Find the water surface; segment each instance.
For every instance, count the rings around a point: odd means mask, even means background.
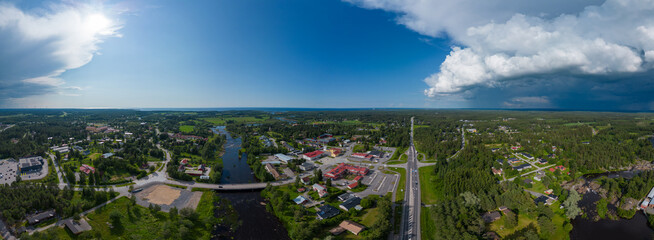
[[[230,133],[226,130],[225,126],[220,126],[211,129],[214,133],[221,134],[226,136],[226,143],[224,144],[225,152],[222,157],[223,161],[223,170],[221,179],[221,183],[251,183],[256,182],[250,167],[247,163],[247,155],[245,152],[239,159],[239,152],[242,142],[241,138],[233,138]]]

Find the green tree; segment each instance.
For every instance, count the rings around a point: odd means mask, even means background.
[[[506,213],[504,217],[505,217],[505,222],[504,220],[505,227],[510,229],[516,227],[518,222],[516,214],[511,211],[510,211]]]
[[[567,199],[563,202],[563,205],[566,210],[566,215],[568,218],[573,219],[577,216],[579,216],[582,212],[582,210],[578,207],[578,203],[581,199],[580,195],[578,194],[576,190],[573,189],[569,191],[569,195]]]

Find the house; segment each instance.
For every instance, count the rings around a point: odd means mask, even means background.
[[[500,211],[505,215],[509,214],[507,213],[512,213],[512,211],[505,206],[501,206],[497,209]]]
[[[349,231],[354,234],[357,235],[366,228],[362,225],[352,221],[348,220],[345,220],[339,224],[339,227]]]
[[[303,177],[305,178],[301,178],[301,182],[306,185],[306,184],[310,184],[311,182],[311,181],[310,177]]]
[[[369,160],[371,160],[373,156],[370,155],[365,153],[353,153],[349,156],[356,158],[364,159]]]
[[[18,162],[18,166],[19,170],[20,173],[31,172],[41,171],[44,163],[44,159],[40,156],[31,156],[33,157],[28,157],[20,158]]]
[[[556,154],[549,154],[547,157],[551,159],[556,157]]]
[[[335,236],[338,235],[339,235],[345,231],[346,231],[345,229],[339,226],[338,226],[336,227],[335,227],[329,230],[330,233]]]
[[[538,205],[540,203],[542,203],[546,205],[551,205],[555,200],[547,196],[543,195],[538,197],[533,201]]]
[[[355,182],[359,182],[362,178],[363,180],[363,176],[357,176],[352,180]]]
[[[298,205],[305,203],[307,201],[308,201],[304,196],[300,195],[301,196],[296,197],[293,201]]]
[[[501,165],[505,164],[504,163],[504,160],[502,159],[497,159],[496,161]]]
[[[524,179],[523,182],[525,184],[531,184],[534,182],[530,179]]]
[[[484,214],[483,214],[482,218],[486,223],[490,223],[500,219],[501,217],[500,213],[496,211],[492,211],[494,212],[488,212]]]
[[[342,194],[337,197],[338,199],[338,200],[343,202],[347,200],[352,197],[353,197],[352,194],[348,193],[344,193]]]
[[[555,172],[557,169],[561,171],[565,171],[566,169],[564,166],[560,165],[558,166],[557,166],[554,168],[550,168],[549,171],[551,172]]]
[[[318,159],[322,157],[324,154],[324,152],[319,150],[315,151],[303,154],[302,157],[307,160],[309,161],[313,161]]]
[[[301,193],[306,191],[306,188],[302,187],[300,188],[299,189],[298,187],[297,192]]]
[[[200,170],[188,169],[184,171],[186,172],[185,173],[192,176],[201,176],[203,173],[204,172]]]
[[[500,149],[498,148],[491,148],[491,151],[494,153],[498,151]]]
[[[530,160],[533,160],[534,158],[534,157],[527,153],[520,153],[522,156]]]
[[[473,128],[470,128],[466,129],[467,132],[472,133],[476,133],[477,131],[477,129]]]
[[[347,184],[347,188],[351,190],[357,187],[358,187],[359,183],[360,182],[354,182],[352,183],[348,185]]]
[[[318,208],[317,215],[318,219],[322,220],[330,218],[340,214],[340,211],[336,208],[330,205],[325,205]]]
[[[497,169],[493,167],[492,170],[493,174],[496,175],[501,175],[503,173],[503,169],[499,168],[500,169]]]
[[[312,189],[318,193],[320,198],[327,196],[328,192],[327,193],[327,188],[324,186],[317,183],[312,185]]]
[[[277,159],[285,164],[286,164],[291,160],[294,158],[290,156],[283,154],[279,153],[274,155]]]
[[[512,145],[511,150],[518,150],[522,148],[522,146],[520,145],[516,145],[518,146],[513,146]]]
[[[37,224],[49,219],[53,218],[56,215],[55,210],[49,210],[47,211],[46,211],[28,216],[27,219],[28,223],[31,225]]]
[[[366,175],[368,173],[369,169],[365,167],[358,167],[353,165],[342,163],[341,162],[338,166],[330,170],[326,173],[323,175],[327,178],[334,180],[341,178],[344,174],[353,174],[357,175],[362,176]]]
[[[186,158],[184,158],[180,160],[180,165],[185,165],[183,166],[187,165],[190,159]]]
[[[361,200],[361,198],[355,196],[348,199],[339,205],[340,208],[346,211],[348,211],[353,208],[360,204]]]
[[[542,158],[538,158],[538,159],[537,163],[540,164],[546,164],[548,161],[547,160]]]
[[[384,156],[384,152],[377,150],[373,150],[369,152],[368,155],[373,156],[371,157],[382,158]]]
[[[80,171],[81,172],[82,172],[88,175],[92,173],[95,173],[95,168],[85,164],[82,164],[79,169]]]
[[[545,173],[544,173],[540,171],[532,178],[537,181],[541,181],[545,176]]]
[[[544,191],[545,194],[549,194],[548,195],[553,193],[553,189],[548,189]]]
[[[102,158],[108,158],[114,156],[114,153],[104,153],[106,154],[102,154]]]
[[[265,168],[275,179],[279,179],[281,176],[278,171],[274,168],[272,164],[268,163],[266,165],[265,163]]]
[[[521,161],[517,158],[509,158],[508,161],[510,164],[516,164],[520,162]]]
[[[304,171],[308,171],[315,168],[316,167],[312,164],[308,162],[306,162],[302,163],[299,167],[300,169]]]
[[[78,221],[69,218],[65,220],[64,219],[64,223],[67,228],[75,235],[77,235],[85,231],[90,231],[92,228],[86,220],[82,218]]]
[[[326,151],[329,152],[329,156],[332,157],[337,157],[343,154],[343,153],[342,149],[336,148],[332,148]]]
[[[522,171],[526,169],[528,169],[532,167],[530,164],[524,163],[526,164],[517,165],[519,166],[514,166],[513,169],[518,171]]]

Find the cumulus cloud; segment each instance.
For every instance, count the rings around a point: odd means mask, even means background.
[[[90,4],[53,4],[47,8],[24,11],[13,5],[0,3],[0,101],[12,98],[19,98],[27,96],[55,92],[59,89],[64,89],[65,81],[59,76],[67,70],[78,68],[90,62],[99,49],[98,44],[108,37],[120,37],[118,31],[122,26],[108,17],[101,6]]]
[[[424,93],[430,97],[460,93],[475,87],[496,87],[505,85],[512,80],[533,79],[542,76],[539,80],[546,81],[553,75],[577,76],[589,81],[595,81],[616,76],[621,77],[635,75],[654,70],[654,0],[608,0],[604,2],[584,1],[521,1],[517,0],[461,1],[369,0],[350,0],[360,6],[398,12],[398,22],[422,34],[434,37],[449,36],[455,45],[440,67],[440,71],[424,79],[428,86]],[[512,99],[509,104],[514,104],[516,99]]]

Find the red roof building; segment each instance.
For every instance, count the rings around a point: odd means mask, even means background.
[[[315,151],[303,154],[303,158],[307,160],[312,161],[317,159],[323,156],[324,152],[319,150]]]
[[[341,178],[343,175],[348,173],[357,175],[362,176],[366,175],[368,173],[369,169],[365,167],[359,167],[343,163],[340,163],[338,166],[332,169],[324,175],[326,178],[337,179]]]
[[[362,176],[358,176],[354,178],[354,181],[358,182],[360,180],[364,177]]]
[[[353,182],[355,183],[350,184],[346,187],[348,187],[348,189],[353,189],[357,187],[358,186],[358,182]]]
[[[180,161],[180,165],[187,165],[189,161],[189,159],[187,158],[185,158]]]
[[[95,173],[95,168],[92,167],[88,165],[84,164],[82,164],[82,167],[81,165],[79,169],[82,173],[83,172],[88,175],[88,174],[93,173]]]

